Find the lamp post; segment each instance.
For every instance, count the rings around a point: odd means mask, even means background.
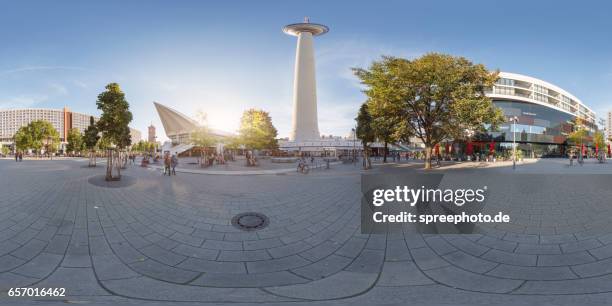
[[[356,140],[356,128],[352,128],[353,136],[353,164],[356,164],[356,150],[355,146]]]
[[[516,141],[515,137],[516,127],[516,123],[518,119],[518,117],[517,116],[513,116],[511,119],[511,120],[513,123],[513,128],[512,126],[513,132],[513,171],[516,167]]]

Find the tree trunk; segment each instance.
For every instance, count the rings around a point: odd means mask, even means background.
[[[425,169],[430,169],[432,168],[431,164],[432,152],[432,147],[428,145],[426,145],[425,152]]]
[[[112,181],[113,177],[112,176],[112,159],[113,157],[112,150],[109,149],[107,152],[107,163],[106,174],[106,178],[105,176],[106,181]]]
[[[90,150],[89,155],[89,167],[96,167],[95,152],[96,151]]]
[[[386,163],[387,161],[388,144],[388,143],[386,140],[384,143],[384,150],[383,163]]]
[[[121,178],[121,174],[122,162],[123,158],[122,157],[122,153],[120,150],[116,152],[117,154],[116,169],[117,167],[117,177],[113,178],[113,180],[120,180]]]

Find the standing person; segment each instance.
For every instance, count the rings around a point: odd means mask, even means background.
[[[172,170],[171,174],[174,175],[176,175],[176,173],[175,169],[178,164],[178,158],[176,154],[173,154],[171,160],[171,166]]]
[[[15,162],[18,162],[19,154],[18,152],[15,152]]]
[[[23,158],[23,152],[19,152],[19,162],[22,162]]]
[[[171,175],[170,169],[171,165],[171,160],[170,155],[169,153],[165,153],[163,163],[164,161],[164,174],[165,176],[167,172],[168,175]]]

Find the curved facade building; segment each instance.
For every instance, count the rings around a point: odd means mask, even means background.
[[[570,93],[550,83],[528,76],[512,73],[500,72],[498,82],[486,93],[497,107],[501,108],[506,118],[518,117],[514,132],[518,148],[526,152],[530,156],[560,156],[565,154],[567,136],[573,131],[577,118],[581,119],[582,123],[587,130],[593,132],[597,129],[595,113],[576,97]],[[513,124],[509,122],[502,125],[498,131],[490,133],[490,137],[503,148],[511,148],[513,139]]]
[[[89,126],[91,115],[80,113],[70,111],[66,106],[62,109],[35,108],[15,109],[10,109],[0,110],[0,144],[8,145],[12,145],[14,141],[13,137],[19,128],[27,125],[33,121],[42,120],[50,122],[58,132],[62,143],[60,147],[60,152],[64,149],[68,133],[71,129],[76,128],[82,133]],[[140,131],[130,128],[133,143],[138,142],[141,138]],[[98,118],[94,116],[96,122]]]

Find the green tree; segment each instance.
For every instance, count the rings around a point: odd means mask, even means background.
[[[18,151],[25,151],[31,148],[32,139],[32,135],[29,133],[29,129],[28,126],[21,126],[17,131],[14,136],[14,140],[17,152]]]
[[[121,176],[120,169],[127,164],[127,156],[124,151],[131,143],[130,131],[128,126],[133,117],[129,109],[129,102],[125,99],[125,95],[118,83],[110,83],[105,88],[106,90],[99,95],[96,103],[98,109],[102,111],[102,115],[97,123],[97,127],[107,141],[112,145],[108,151],[106,175],[106,180],[120,180]],[[113,176],[113,168],[116,168],[117,175]]]
[[[246,148],[254,150],[268,149],[272,150],[278,148],[278,144],[276,139],[277,135],[277,131],[273,124],[268,112],[262,110],[250,109],[244,112],[242,116],[239,132],[240,141]]]
[[[606,145],[605,136],[601,131],[596,131],[593,135],[593,146],[597,146],[599,151],[600,152],[598,152],[600,156],[605,156],[605,149]]]
[[[3,145],[1,148],[1,151],[4,156],[8,155],[10,152],[10,150],[8,146]]]
[[[95,123],[94,117],[90,115],[90,122],[89,126],[85,129],[83,137],[83,143],[84,147],[88,150],[89,154],[89,167],[96,167],[96,152],[95,150],[97,145],[100,138],[98,129]]]
[[[356,132],[356,137],[361,140],[363,147],[363,165],[364,169],[371,169],[371,163],[369,153],[369,144],[375,141],[376,136],[374,130],[372,126],[372,117],[368,110],[368,103],[363,103],[360,108],[356,119],[357,123]]]
[[[31,149],[37,154],[40,154],[43,149],[45,149],[45,153],[51,157],[53,152],[57,151],[60,141],[59,134],[50,122],[42,120],[31,121],[27,126],[21,127],[14,136],[17,149],[21,151]]]
[[[72,128],[69,132],[67,136],[67,141],[66,150],[67,152],[71,152],[75,154],[78,152],[80,152],[83,147],[83,137],[79,130],[76,128]]]
[[[447,139],[460,139],[466,137],[467,132],[485,132],[487,128],[494,129],[505,120],[501,110],[495,107],[490,99],[485,94],[485,90],[491,87],[498,78],[498,72],[489,72],[482,64],[474,64],[465,58],[435,53],[430,53],[413,60],[391,57],[383,57],[381,61],[376,61],[367,69],[355,68],[354,72],[366,87],[364,92],[372,103],[369,109],[372,115],[382,113],[392,118],[396,116],[402,121],[397,127],[402,127],[401,136],[406,137],[406,133],[416,136],[425,144],[425,168],[430,170],[432,151],[435,145]]]

